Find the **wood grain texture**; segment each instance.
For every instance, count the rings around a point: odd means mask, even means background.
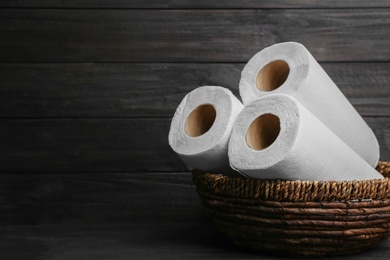
[[[141,64],[84,64],[0,64],[0,117],[124,117],[167,116],[171,117],[182,99],[188,92],[201,85],[221,85],[232,89],[238,96],[238,83],[242,67],[241,64]]]
[[[182,99],[186,94],[197,87],[204,85],[219,85],[231,89],[235,95],[239,97],[238,88],[241,72],[244,64],[211,64],[207,63],[197,64],[184,63],[176,64],[131,64],[127,63],[115,64],[0,64],[0,118],[20,118],[91,117],[171,117]],[[321,65],[355,107],[359,113],[365,116],[390,116],[390,91],[388,86],[390,82],[390,63],[325,63]]]
[[[170,148],[168,144],[169,119],[134,119],[48,119],[36,120],[2,119],[0,125],[0,150],[2,155],[0,159],[0,172],[13,173],[20,172],[29,173],[50,172],[54,173],[59,172],[118,172],[141,171],[182,171],[186,169],[179,159]]]
[[[0,174],[0,193],[1,199],[0,208],[2,231],[0,238],[0,259],[129,259],[197,259],[201,258],[224,259],[286,259],[234,246],[231,241],[221,235],[202,209],[189,173],[144,173],[118,174],[111,173],[71,174]],[[388,259],[390,242],[387,241],[374,250],[356,256],[346,257],[346,259]]]
[[[130,259],[197,259],[201,258],[222,259],[286,259],[272,255],[260,253],[234,246],[231,241],[221,235],[202,209],[189,173],[118,173],[70,174],[0,174],[0,222],[2,226],[0,240],[0,259]],[[386,241],[375,250],[344,258],[348,259],[388,259],[390,242]]]
[[[390,36],[389,32],[390,20],[390,9],[360,9],[291,10],[287,9],[253,10],[94,10],[20,9],[0,9],[0,62],[245,62],[254,54],[263,48],[277,42],[290,41],[298,41],[305,45],[318,61],[390,61]]]
[[[123,224],[136,222],[140,224],[151,223],[155,221],[169,223],[184,223],[202,217],[203,212],[189,172],[177,173],[149,173],[141,172],[137,173],[101,173],[81,174],[77,173],[71,174],[0,174],[0,194],[1,198],[0,209],[0,225],[62,225],[76,224],[81,225],[109,223]]]
[[[177,172],[187,170],[168,145],[168,134],[170,122],[170,118],[133,118],[101,119],[1,119],[0,124],[0,151],[2,155],[0,159],[0,173],[58,173],[119,172],[158,171],[172,171]],[[381,147],[381,160],[390,161],[390,117],[366,117],[365,120],[374,131]]]
[[[289,259],[285,257],[262,253],[234,246],[232,242],[222,236],[209,220],[202,218],[181,224],[173,224],[159,223],[158,219],[152,223],[142,225],[135,223],[124,225],[87,225],[11,226],[3,227],[0,239],[0,258],[5,259],[89,259],[93,260],[120,259],[241,259],[255,259],[266,260]],[[350,256],[343,256],[342,259],[349,260],[387,260],[390,256],[390,241],[389,239],[373,250]],[[340,256],[326,259],[333,260],[339,260]]]
[[[147,8],[157,8],[161,9],[172,8],[233,8],[237,9],[252,8],[330,8],[353,8],[357,7],[361,8],[370,7],[390,7],[390,3],[385,0],[374,0],[370,1],[356,0],[344,0],[340,1],[334,0],[323,1],[319,0],[264,0],[260,1],[252,0],[239,1],[229,0],[225,1],[217,0],[202,0],[196,1],[184,0],[134,0],[130,1],[126,0],[69,0],[4,0],[0,2],[0,7],[17,7],[21,8],[26,7],[32,7],[37,8],[41,7],[48,8]]]

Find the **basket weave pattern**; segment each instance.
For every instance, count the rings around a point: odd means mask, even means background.
[[[220,230],[233,240],[235,244],[265,251],[272,251],[292,255],[319,256],[348,254],[360,252],[373,247],[390,236],[390,178],[390,162],[380,162],[377,168],[386,178],[379,180],[355,181],[303,181],[261,180],[228,177],[217,174],[212,174],[194,170],[193,179],[202,203]]]

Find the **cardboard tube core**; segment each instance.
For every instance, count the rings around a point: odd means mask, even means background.
[[[194,137],[200,136],[206,133],[212,126],[215,120],[216,116],[216,111],[213,105],[209,104],[204,104],[195,108],[190,114],[186,120],[185,129],[186,132],[189,136]]]
[[[255,150],[262,150],[270,146],[277,138],[279,134],[280,130],[280,122],[279,117],[272,114],[263,114],[255,119],[251,124],[248,129],[246,135],[246,139],[247,145],[251,148]]]
[[[276,60],[269,63],[260,70],[256,78],[256,85],[259,90],[266,91],[271,91],[276,89],[282,85],[288,77],[290,69],[286,61],[280,60]]]

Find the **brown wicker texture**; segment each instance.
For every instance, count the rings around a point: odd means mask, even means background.
[[[386,178],[381,180],[357,181],[299,181],[259,180],[227,177],[217,174],[212,174],[194,170],[193,179],[202,203],[220,230],[238,245],[265,251],[270,251],[297,256],[317,256],[340,255],[356,253],[372,248],[390,236],[390,178],[390,162],[380,162],[377,168]]]

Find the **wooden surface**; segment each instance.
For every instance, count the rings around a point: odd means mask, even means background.
[[[160,173],[104,174],[25,174],[21,175],[9,174],[1,175],[1,194],[2,202],[0,206],[1,216],[0,259],[160,259],[287,259],[234,246],[227,238],[221,235],[201,208],[189,173]],[[350,259],[388,259],[390,255],[390,239],[381,244],[374,250],[342,259]]]
[[[0,240],[0,259],[182,259],[287,259],[234,246],[227,238],[221,235],[201,208],[189,173],[146,173],[118,174],[108,173],[91,175],[81,174],[26,174],[22,175],[8,174],[1,175],[1,206],[2,224]],[[342,258],[347,260],[390,259],[390,239],[381,244],[374,250],[361,254]]]
[[[245,1],[109,0],[6,0],[0,2],[0,221],[0,259],[285,259],[278,256],[255,252],[236,247],[220,234],[203,211],[187,169],[169,147],[167,142],[170,120],[176,107],[187,92],[201,85],[219,85],[227,87],[237,95],[241,70],[250,57],[262,48],[277,42],[294,40],[303,43],[312,53],[377,135],[381,148],[381,160],[390,160],[390,2],[385,0],[364,1],[306,0]],[[390,241],[385,241],[377,249],[345,259],[388,259],[390,255]]]
[[[311,8],[343,8],[347,7],[356,8],[373,8],[390,7],[390,3],[386,0],[373,0],[369,1],[361,0],[341,0],[343,1],[333,0],[322,1],[320,0],[264,0],[260,1],[254,0],[237,1],[233,0],[227,0],[223,1],[219,0],[201,0],[197,1],[181,0],[111,0],[110,1],[104,0],[4,0],[0,2],[0,7],[13,7],[36,8],[108,8],[137,8],[150,9],[154,8],[163,9],[186,8],[220,8],[224,9],[229,8],[241,9],[258,8],[298,8],[302,9]]]
[[[311,9],[307,10],[297,9],[215,10],[133,10],[109,9],[105,10],[87,9],[0,9],[0,30],[2,34],[0,45],[0,62],[245,62],[259,50],[276,42],[289,41],[298,41],[305,45],[318,61],[390,61],[390,33],[390,9],[382,8],[380,9]]]
[[[238,96],[238,85],[243,64],[239,63],[130,63],[72,63],[68,64],[60,63],[49,64],[45,63],[19,63],[15,64],[3,63],[0,67],[1,86],[0,91],[0,118],[61,118],[129,117],[171,117],[182,99],[188,92],[201,85],[221,85],[230,89]],[[323,63],[322,66],[362,116],[390,116],[390,97],[389,92],[390,72],[390,63],[361,63]]]

